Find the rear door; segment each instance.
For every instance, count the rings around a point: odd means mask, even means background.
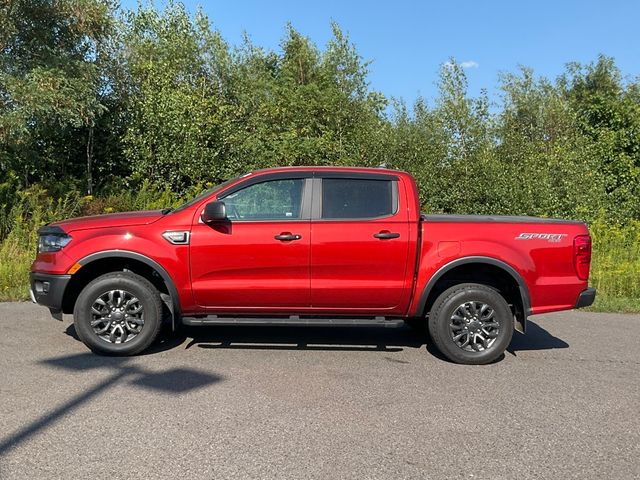
[[[408,299],[410,287],[407,283],[407,275],[409,240],[409,226],[406,208],[399,208],[407,203],[400,201],[400,180],[393,175],[381,174],[317,173],[314,181],[311,232],[311,304],[314,310],[338,313],[352,313],[403,314]]]
[[[197,221],[192,229],[191,242],[191,271],[193,292],[198,305],[222,312],[229,311],[250,312],[256,309],[263,311],[295,311],[301,308],[310,308],[310,281],[309,272],[311,180],[299,175],[292,178],[254,179],[220,195],[218,199],[225,203],[228,221],[217,225],[208,225]]]

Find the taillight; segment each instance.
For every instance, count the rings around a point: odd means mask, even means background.
[[[574,240],[574,264],[577,276],[582,280],[588,280],[591,260],[591,244],[592,244],[590,236],[586,235],[576,236]]]

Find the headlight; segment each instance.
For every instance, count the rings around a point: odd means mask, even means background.
[[[46,252],[55,252],[59,251],[64,247],[72,240],[71,236],[64,234],[47,234],[38,236],[37,253]]]

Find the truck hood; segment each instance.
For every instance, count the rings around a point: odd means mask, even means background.
[[[161,210],[153,210],[151,211],[146,211],[128,212],[80,217],[65,220],[51,223],[50,226],[57,226],[61,228],[66,232],[77,230],[100,228],[129,226],[149,224],[154,222],[163,217]]]

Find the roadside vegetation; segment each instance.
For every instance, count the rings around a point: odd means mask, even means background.
[[[602,55],[588,64],[569,64],[557,79],[542,78],[526,67],[501,75],[499,101],[492,102],[484,92],[475,98],[468,94],[465,71],[453,58],[437,70],[439,94],[432,102],[420,97],[411,105],[373,90],[368,83],[369,63],[362,59],[348,36],[335,24],[330,42],[318,47],[292,26],[285,26],[280,47],[274,52],[247,41],[230,46],[202,13],[189,13],[179,2],[160,8],[144,4],[134,11],[124,11],[105,0],[14,0],[0,4],[0,300],[26,299],[29,265],[35,253],[36,229],[45,222],[72,216],[172,206],[207,186],[257,168],[288,165],[383,165],[410,171],[419,183],[423,212],[438,213],[514,214],[583,219],[589,224],[595,240],[591,283],[600,291],[594,309],[640,312],[640,80],[626,78],[612,59]]]

